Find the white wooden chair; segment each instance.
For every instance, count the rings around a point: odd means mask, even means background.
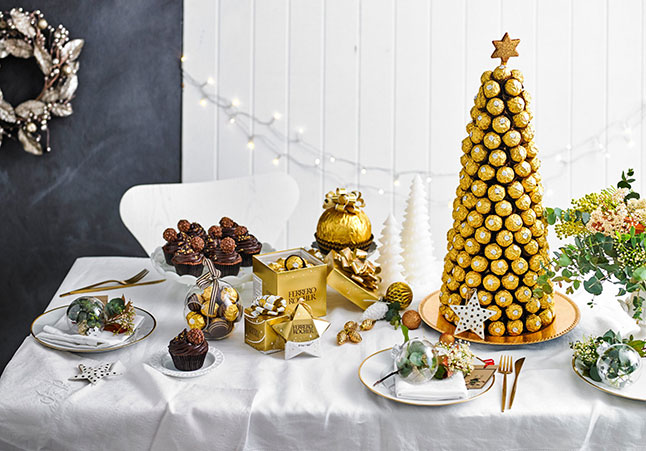
[[[299,196],[298,185],[290,175],[279,173],[195,183],[154,184],[133,186],[122,196],[120,204],[120,215],[124,224],[149,255],[159,246],[164,244],[162,237],[163,229],[176,226],[179,219],[185,219],[198,222],[207,228],[211,225],[217,225],[220,218],[226,216],[245,226],[262,242],[275,243],[284,230],[286,222],[293,212],[297,204]]]

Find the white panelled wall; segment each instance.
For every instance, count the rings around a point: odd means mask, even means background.
[[[273,172],[289,172],[301,186],[300,203],[277,247],[311,244],[325,192],[341,186],[362,190],[377,238],[386,215],[392,211],[401,223],[412,170],[433,173],[428,180],[432,229],[438,259],[443,257],[446,232],[451,223],[451,205],[458,180],[460,147],[482,71],[495,68],[492,41],[508,31],[512,38],[520,38],[519,55],[508,64],[525,72],[525,87],[533,94],[537,144],[541,152],[546,206],[566,206],[571,198],[616,182],[624,168],[636,168],[639,189],[644,185],[646,166],[646,138],[642,137],[646,90],[646,5],[641,0],[465,0],[184,0],[183,182],[200,181]],[[270,127],[250,120],[244,112],[268,122],[276,114]],[[217,97],[222,105],[237,104],[231,108],[220,108],[206,99]],[[202,90],[190,83],[189,76],[203,84]]]

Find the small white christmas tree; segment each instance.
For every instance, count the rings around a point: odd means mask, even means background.
[[[400,243],[400,230],[396,220],[391,213],[385,221],[379,240],[379,255],[376,261],[380,264],[381,268],[380,274],[382,281],[379,287],[380,291],[384,293],[388,286],[393,282],[404,281],[402,261],[403,263],[402,250]]]
[[[415,293],[423,295],[432,288],[432,284],[437,277],[435,273],[436,265],[430,228],[430,221],[426,189],[420,176],[416,175],[411,184],[410,192],[407,202],[401,235],[401,241],[404,272],[406,280]]]

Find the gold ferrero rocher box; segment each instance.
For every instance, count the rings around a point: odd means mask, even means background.
[[[302,248],[285,250],[258,255],[253,257],[253,274],[254,298],[269,294],[283,297],[287,302],[285,314],[289,315],[293,312],[298,302],[302,300],[310,306],[314,317],[326,316],[326,297],[327,275],[328,269],[326,263],[311,254]],[[273,270],[270,264],[275,264],[280,259],[285,260],[293,256],[298,256],[311,265],[303,268],[280,271]]]
[[[327,278],[327,284],[338,291],[344,297],[362,309],[365,310],[376,301],[380,299],[379,294],[375,291],[369,290],[361,286],[347,275],[343,270],[334,260],[332,251],[326,257],[326,262],[332,268]]]
[[[279,336],[271,326],[275,324],[289,319],[289,315],[282,314],[279,316],[261,315],[254,317],[251,313],[251,309],[247,307],[244,311],[244,323],[245,343],[258,350],[267,354],[279,351],[284,349],[285,341],[281,336]]]

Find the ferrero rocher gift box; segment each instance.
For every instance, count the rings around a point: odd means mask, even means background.
[[[274,252],[253,256],[253,275],[254,297],[257,298],[263,295],[274,295],[283,297],[287,303],[285,314],[291,314],[301,299],[310,306],[314,316],[318,317],[326,315],[326,281],[328,269],[327,264],[302,248],[293,249]]]
[[[276,332],[271,326],[275,324],[289,319],[289,315],[284,314],[277,316],[261,315],[254,317],[251,308],[244,309],[244,320],[245,342],[252,347],[264,353],[276,352],[284,349],[285,344],[285,340],[280,336]]]
[[[356,305],[365,310],[369,306],[380,298],[377,292],[377,284],[379,280],[378,274],[379,270],[378,266],[367,260],[367,253],[359,249],[352,251],[348,248],[339,252],[333,251],[327,254],[325,259],[331,270],[328,275],[327,280],[327,284],[338,291],[342,295]]]

